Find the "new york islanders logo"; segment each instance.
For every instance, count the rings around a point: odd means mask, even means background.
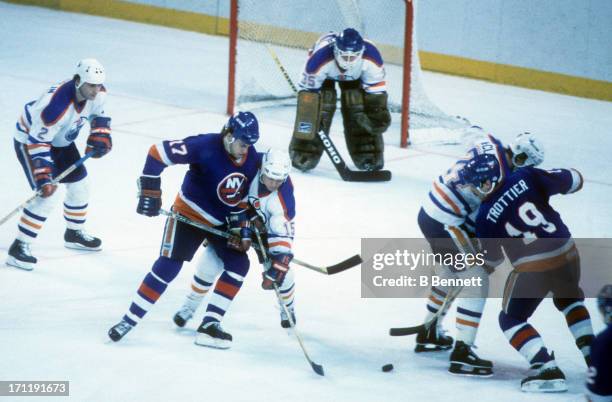
[[[234,172],[228,175],[220,181],[217,187],[217,194],[219,199],[226,205],[233,207],[237,206],[246,194],[247,186],[247,177],[241,173]]]

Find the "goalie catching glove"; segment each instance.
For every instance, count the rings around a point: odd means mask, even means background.
[[[161,196],[162,192],[160,188],[161,184],[161,177],[147,176],[142,175],[138,180],[138,195],[139,199],[137,209],[137,213],[151,217],[159,215],[162,203]]]
[[[111,129],[110,125],[111,119],[108,117],[96,117],[92,119],[90,135],[87,140],[86,153],[92,153],[92,158],[99,158],[110,152],[112,148]]]
[[[262,288],[267,290],[274,289],[274,284],[281,286],[287,273],[289,270],[289,265],[293,257],[293,254],[283,253],[269,255],[270,259],[264,264],[265,270],[262,275],[263,275]]]
[[[227,218],[228,230],[231,236],[227,239],[227,247],[239,252],[247,252],[250,247],[252,242],[251,237],[252,232],[251,227],[251,221],[246,211],[235,213],[233,213]]]

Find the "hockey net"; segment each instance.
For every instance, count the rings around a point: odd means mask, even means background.
[[[275,106],[296,104],[296,94],[290,83],[297,87],[307,56],[307,51],[320,36],[330,31],[340,31],[347,27],[354,27],[366,38],[374,42],[382,53],[387,73],[387,87],[393,119],[400,132],[400,142],[402,146],[407,146],[410,131],[410,143],[425,143],[429,142],[456,143],[459,137],[458,133],[466,126],[466,121],[449,115],[430,101],[423,86],[417,48],[414,0],[389,0],[384,7],[393,11],[380,12],[380,5],[356,0],[268,0],[264,2],[257,0],[232,0],[230,27],[230,57],[228,103],[228,113],[233,113],[235,107],[251,108],[253,104]]]

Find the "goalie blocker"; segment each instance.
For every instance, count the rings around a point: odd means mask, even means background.
[[[358,81],[343,81],[339,83],[342,92],[341,99],[341,108],[343,119],[345,137],[349,153],[354,163],[359,169],[373,171],[382,169],[384,165],[384,143],[381,135],[389,127],[391,120],[387,105],[388,94],[384,93],[369,94],[362,90]],[[328,136],[336,106],[337,95],[334,80],[326,80],[319,93],[306,91],[298,92],[298,104],[293,135],[290,145],[290,153],[293,166],[300,170],[305,171],[312,169],[317,165],[324,149],[316,134],[320,129]]]

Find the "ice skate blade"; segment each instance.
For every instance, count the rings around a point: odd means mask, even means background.
[[[209,347],[212,348],[225,350],[231,348],[231,341],[227,340],[223,340],[211,337],[207,334],[201,333],[197,333],[194,343],[199,346]]]
[[[34,269],[35,263],[32,263],[20,261],[9,255],[6,261],[6,265],[21,269],[27,271],[31,271]]]
[[[65,247],[71,249],[89,251],[98,251],[102,250],[102,246],[94,247],[88,247],[76,242],[65,242]]]
[[[521,389],[523,392],[542,393],[565,392],[569,389],[564,379],[556,379],[554,380],[533,380],[527,383],[521,385]]]

